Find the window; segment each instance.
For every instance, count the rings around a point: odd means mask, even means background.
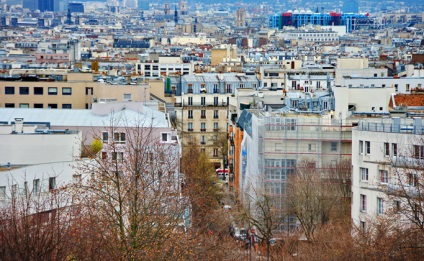
[[[388,171],[386,170],[379,170],[380,174],[380,182],[383,183],[388,183]]]
[[[365,221],[361,221],[360,223],[361,229],[364,233],[366,229],[366,222]]]
[[[367,210],[367,199],[366,195],[361,194],[360,197],[360,201],[361,207],[360,205],[360,210],[364,212]]]
[[[54,177],[50,177],[49,180],[49,190],[53,190],[56,189],[56,178]]]
[[[108,132],[102,132],[102,141],[105,143],[109,142],[108,141]]]
[[[205,97],[201,97],[201,105],[205,105],[206,104],[205,99],[206,101]]]
[[[337,142],[331,142],[331,151],[337,151],[337,144],[338,146]]]
[[[82,179],[81,176],[81,174],[74,174],[72,180],[73,178],[73,182],[76,183],[80,183]]]
[[[193,97],[188,97],[188,105],[193,105]]]
[[[58,109],[57,104],[48,104],[48,109],[57,109],[57,107]]]
[[[122,162],[123,160],[123,152],[112,152],[112,159],[113,161]]]
[[[232,91],[231,84],[226,84],[226,91],[227,93],[231,93]]]
[[[29,191],[28,190],[28,183],[26,180],[24,183],[24,195],[27,196]]]
[[[189,119],[193,119],[193,110],[188,110],[188,117]]]
[[[11,194],[12,198],[15,198],[17,193],[18,188],[17,185],[18,184],[14,184],[13,186],[12,184],[11,192],[12,196]]]
[[[308,144],[308,151],[315,151],[316,149],[316,144]]]
[[[214,110],[214,114],[213,118],[216,119],[220,118],[219,117],[219,114],[218,110]]]
[[[400,211],[401,209],[401,202],[399,200],[395,200],[394,203],[394,212],[396,213]]]
[[[168,133],[162,133],[161,136],[162,136],[162,140],[163,142],[167,142],[168,140]]]
[[[419,184],[418,181],[418,176],[414,174],[410,173],[408,173],[407,176],[407,183],[409,186],[413,186],[414,187],[418,185]]]
[[[365,141],[365,151],[368,156],[370,153],[370,141]]]
[[[239,88],[244,88],[244,83],[240,83],[239,86]]]
[[[218,106],[218,97],[214,97],[214,106]]]
[[[213,151],[213,155],[214,157],[218,157],[218,148],[214,148]]]
[[[398,90],[398,84],[394,84],[395,91],[397,92]]]
[[[43,87],[34,87],[34,95],[43,95],[44,89]]]
[[[384,212],[383,199],[379,197],[377,197],[377,214],[384,214]]]
[[[384,153],[385,157],[389,157],[390,155],[390,144],[388,143],[384,143]]]
[[[397,156],[397,143],[392,143],[392,156]]]
[[[72,95],[72,88],[70,87],[63,87],[62,90],[62,95]]]
[[[410,85],[408,84],[406,84],[406,91],[409,92],[410,90]]]
[[[34,179],[33,182],[33,192],[36,194],[40,192],[40,180],[38,179]]]
[[[363,181],[368,181],[369,176],[368,175],[368,168],[360,168],[360,173],[362,182]]]
[[[86,87],[86,95],[93,95],[93,87]]]
[[[62,109],[72,109],[72,104],[62,104]]]
[[[101,154],[101,159],[105,160],[106,158],[107,160],[107,152],[104,152],[104,150]]]
[[[20,96],[21,95],[29,95],[29,87],[19,87]]]
[[[328,108],[328,101],[323,101],[323,110],[327,110]]]
[[[29,108],[29,104],[27,103],[20,103],[19,108]]]
[[[203,122],[201,124],[201,131],[206,131],[206,124],[207,123]]]
[[[213,126],[214,130],[218,130],[219,129],[219,125],[218,122],[214,122],[213,124],[215,125],[213,125],[214,127]]]
[[[5,103],[5,108],[15,108],[15,104],[13,103]]]
[[[424,159],[424,145],[414,145],[414,158],[419,159]]]
[[[48,87],[48,94],[51,95],[57,95],[57,87]]]
[[[43,104],[39,104],[38,103],[34,104],[33,108],[43,108]]]
[[[204,145],[206,144],[206,138],[203,134],[201,137],[201,144]]]
[[[202,154],[205,154],[205,148],[201,148],[200,151]]]
[[[0,189],[0,198],[2,198],[2,199],[6,197],[6,186],[1,186]]]
[[[5,94],[10,95],[11,95],[15,94],[15,87],[5,87]]]
[[[213,93],[219,93],[218,84],[213,84]]]
[[[363,142],[361,139],[359,142],[359,153],[362,154],[363,154]]]
[[[206,110],[201,110],[201,118],[204,118],[202,119],[206,118]]]
[[[115,132],[114,135],[114,142],[120,144],[118,143],[123,144],[124,144],[126,140],[125,133],[123,132]]]
[[[193,131],[193,123],[189,122],[191,123],[188,123],[188,131]]]
[[[188,93],[193,93],[193,91],[192,84],[188,84]]]
[[[124,94],[123,97],[124,95],[123,99],[124,101],[128,101],[132,100],[132,94]]]

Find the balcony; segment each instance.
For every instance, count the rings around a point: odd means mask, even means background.
[[[177,107],[184,107],[188,106],[197,107],[203,107],[207,106],[214,107],[212,106],[219,107],[226,107],[227,105],[227,103],[225,102],[211,103],[193,102],[190,103],[186,101],[183,102],[185,103],[178,102],[180,103],[174,103],[174,106]]]
[[[188,89],[188,93],[193,93],[193,89]]]
[[[218,132],[219,130],[219,128],[214,128],[213,130],[214,132]]]
[[[206,118],[206,115],[201,115],[201,118],[204,119]]]
[[[199,143],[202,145],[206,145],[206,143],[207,142],[203,141]]]
[[[200,129],[201,132],[206,132],[206,129]]]
[[[194,132],[192,131],[194,130],[189,128],[188,131],[190,132]]]
[[[213,118],[215,119],[217,119],[220,118],[216,115],[215,114]]]

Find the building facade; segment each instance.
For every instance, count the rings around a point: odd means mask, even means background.
[[[408,208],[404,198],[398,196],[404,191],[411,195],[415,195],[422,187],[423,157],[424,153],[422,118],[398,118],[394,117],[387,119],[360,121],[357,127],[353,129],[352,138],[352,207],[351,212],[353,224],[363,229],[368,229],[373,221],[380,219],[396,217],[396,221],[400,223],[409,221],[402,214],[395,214],[398,208]]]

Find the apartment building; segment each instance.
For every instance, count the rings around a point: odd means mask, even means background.
[[[389,105],[393,95],[395,94],[395,90],[388,86],[384,87],[378,86],[337,86],[334,88],[335,108],[334,117],[343,119],[355,115],[373,114],[388,115],[389,113]]]
[[[194,62],[187,63],[183,63],[181,56],[170,56],[160,55],[155,59],[149,62],[137,63],[136,66],[136,73],[143,76],[147,78],[157,78],[163,76],[167,76],[170,74],[174,74],[176,73],[182,75],[192,74],[194,71]],[[155,55],[151,55],[152,57]]]
[[[306,92],[313,92],[314,90],[327,89],[328,85],[327,80],[334,84],[335,72],[335,68],[329,65],[309,66],[306,68],[301,68],[301,61],[297,60],[281,61],[279,65],[265,66],[261,66],[260,71],[262,86],[266,88],[280,88],[286,91],[295,90],[303,90]]]
[[[160,111],[156,108],[151,108],[141,103],[127,102],[125,103],[96,103],[91,110],[80,109],[66,110],[32,109],[34,108],[0,108],[0,123],[4,123],[11,124],[15,122],[14,118],[23,118],[25,123],[30,123],[37,124],[39,128],[48,128],[54,130],[61,130],[65,129],[74,130],[80,130],[82,133],[82,138],[77,141],[86,145],[90,145],[95,138],[102,138],[103,142],[108,142],[110,138],[115,138],[115,133],[110,132],[111,128],[115,128],[117,133],[127,129],[135,129],[151,128],[151,138],[167,144],[179,144],[177,134],[170,123],[168,115]],[[125,135],[117,134],[116,141],[125,141]]]
[[[392,118],[360,121],[352,132],[352,205],[351,214],[354,225],[366,229],[372,225],[367,223],[382,218],[392,217],[398,208],[408,208],[403,198],[396,195],[402,190],[413,195],[419,191],[422,172],[424,150],[422,118]],[[404,216],[400,214],[395,216],[398,222],[408,222]]]
[[[201,151],[207,154],[216,167],[224,167],[224,160],[220,147],[222,147],[222,136],[227,137],[228,128],[229,106],[235,98],[236,89],[257,89],[259,82],[255,76],[250,76],[234,74],[202,74],[200,75],[186,75],[181,78],[181,90],[177,90],[176,93],[181,93],[181,96],[175,96],[175,108],[178,121],[180,125],[179,129],[183,136],[183,144],[187,145],[193,142],[197,142],[200,147]]]
[[[294,174],[296,166],[300,161],[308,159],[316,162],[316,167],[321,168],[335,164],[351,157],[351,125],[331,118],[331,114],[307,113],[292,112],[283,109],[273,111],[253,110],[244,110],[240,116],[237,123],[244,132],[243,139],[240,146],[240,151],[234,152],[240,154],[239,169],[239,173],[235,173],[235,179],[239,183],[235,185],[240,197],[243,202],[249,201],[250,197],[255,196],[255,191],[261,190],[277,199],[275,207],[283,209],[287,182],[290,175]],[[293,219],[290,223],[294,225]]]
[[[59,69],[57,70],[32,70],[28,73],[35,73],[30,75],[26,74],[24,70],[16,71],[20,75],[13,78],[6,78],[5,81],[0,81],[0,107],[11,108],[38,108],[61,109],[90,109],[94,103],[101,102],[110,102],[115,101],[119,102],[126,101],[144,101],[148,100],[150,88],[148,84],[126,84],[121,82],[110,84],[100,80],[95,80],[95,76],[91,73],[77,73]]]

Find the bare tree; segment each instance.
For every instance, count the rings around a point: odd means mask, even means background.
[[[86,176],[80,187],[78,202],[81,207],[81,213],[91,221],[90,225],[96,228],[104,242],[103,251],[111,258],[116,260],[131,259],[168,259],[175,255],[171,244],[166,243],[173,237],[180,238],[179,233],[175,233],[177,229],[185,224],[184,214],[189,207],[188,201],[180,192],[180,183],[179,168],[180,160],[179,147],[175,144],[161,143],[158,131],[153,124],[149,124],[144,121],[132,122],[126,122],[124,127],[115,127],[116,123],[112,119],[111,126],[108,131],[111,138],[103,146],[103,151],[91,160],[80,165],[76,171]]]
[[[10,201],[0,208],[0,255],[2,260],[64,260],[75,252],[72,246],[72,225],[75,219],[68,196],[58,189],[53,192],[44,192],[27,191],[26,188],[19,191],[16,186],[11,186]]]
[[[296,216],[307,239],[313,242],[315,232],[318,227],[328,222],[330,218],[331,210],[339,198],[337,194],[335,194],[335,188],[334,184],[323,179],[324,176],[321,170],[316,167],[316,161],[304,160],[297,164],[296,174],[290,178],[288,188],[288,204],[289,212]]]
[[[274,236],[274,231],[279,230],[279,226],[284,223],[286,216],[286,210],[279,207],[285,204],[282,204],[278,201],[284,200],[279,196],[270,194],[265,192],[265,188],[252,186],[252,194],[246,195],[246,202],[244,202],[244,210],[242,213],[242,219],[248,222],[249,226],[256,229],[256,235],[262,242],[265,247],[265,252],[268,260],[271,260],[271,240]],[[265,187],[267,185],[263,183]]]

